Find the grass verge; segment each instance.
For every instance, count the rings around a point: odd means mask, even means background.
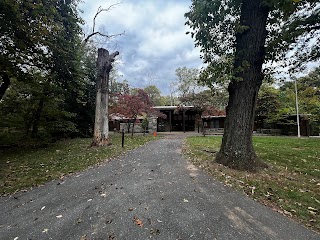
[[[111,135],[112,145],[107,147],[93,148],[89,147],[91,143],[92,139],[87,138],[83,139],[73,139],[61,141],[45,146],[40,147],[32,146],[34,147],[27,146],[16,148],[0,149],[0,195],[6,195],[21,190],[25,190],[31,187],[40,185],[53,179],[63,178],[65,175],[80,171],[99,163],[104,162],[108,159],[121,155],[127,151],[143,145],[147,142],[155,139],[155,137],[148,135],[144,136],[136,135],[132,138],[131,136],[126,136],[125,141],[125,147],[121,148],[121,134]]]
[[[282,137],[254,137],[254,146],[257,153],[270,167],[258,173],[252,173],[230,169],[215,162],[215,153],[219,150],[222,137],[193,137],[187,138],[184,148],[184,154],[197,166],[203,169],[226,185],[234,188],[244,193],[248,196],[272,208],[277,211],[302,223],[306,226],[320,233],[320,139],[309,138],[307,139],[302,139]]]

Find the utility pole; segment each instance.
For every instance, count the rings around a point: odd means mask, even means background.
[[[296,78],[294,78],[295,84],[295,92],[296,108],[297,122],[298,138],[300,138],[301,137],[300,132],[300,124],[299,113],[298,98],[297,86],[297,82]]]
[[[170,89],[170,98],[171,106],[175,105],[174,104],[174,101],[173,96],[175,83],[173,82],[172,81],[169,85]]]

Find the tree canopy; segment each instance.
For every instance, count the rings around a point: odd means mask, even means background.
[[[295,84],[293,80],[290,82],[280,82],[275,85],[264,83],[260,90],[257,103],[256,114],[258,117],[262,117],[266,119],[268,123],[280,125],[295,124],[291,121],[289,121],[288,116],[292,115],[296,115],[296,105]],[[320,71],[319,67],[310,72],[308,75],[295,79],[297,83],[297,91],[299,107],[299,114],[308,118],[311,127],[310,132],[311,135],[318,135],[320,128]]]
[[[142,89],[135,89],[134,94],[124,94],[118,93],[117,96],[110,109],[110,113],[127,120],[128,122],[128,133],[132,123],[132,135],[134,132],[134,126],[136,121],[139,116],[147,116],[151,114],[157,112],[153,108],[153,103],[146,92]]]
[[[305,66],[305,63],[318,60],[320,56],[320,40],[319,36],[320,28],[320,6],[317,0],[296,1],[288,0],[271,0],[260,2],[269,9],[269,13],[266,27],[268,32],[267,36],[265,54],[266,52],[265,64],[269,61],[285,66],[290,64],[292,70],[298,71]],[[243,1],[233,0],[193,0],[191,7],[189,12],[185,14],[187,19],[186,24],[191,27],[190,35],[195,39],[195,45],[201,48],[203,61],[208,64],[207,78],[211,76],[211,81],[231,80],[232,76],[232,65],[235,55],[236,39],[236,35],[247,31],[249,26],[240,23],[241,7]],[[288,51],[292,51],[295,53],[287,55]],[[243,62],[244,66],[249,63]],[[288,59],[285,62],[286,54]]]
[[[93,96],[95,80],[95,53],[88,45],[85,49],[81,47],[81,27],[82,21],[79,16],[76,7],[79,1],[75,0],[61,1],[43,1],[39,0],[33,1],[18,1],[0,0],[0,28],[1,32],[0,57],[0,96],[1,134],[4,130],[17,132],[15,141],[28,136],[46,138],[58,138],[70,136],[88,136],[92,131],[92,109],[94,102]]]
[[[161,105],[161,91],[154,85],[150,85],[148,86],[143,89],[146,94],[147,94],[149,98],[155,106]]]
[[[223,164],[234,168],[248,170],[256,170],[267,166],[256,155],[253,147],[252,136],[256,103],[259,90],[267,72],[273,72],[274,68],[267,68],[268,65],[276,63],[279,65],[288,66],[295,71],[304,67],[307,62],[319,59],[319,47],[320,43],[319,34],[320,29],[319,18],[320,4],[315,0],[298,1],[286,0],[282,1],[278,0],[193,0],[190,11],[185,14],[187,20],[186,24],[191,27],[191,35],[195,40],[195,45],[201,47],[203,61],[209,65],[202,73],[205,82],[210,86],[224,81],[228,82],[229,101],[226,110],[227,115],[225,123],[225,128],[221,148],[215,160]]]
[[[75,50],[79,47],[80,40],[79,35],[81,31],[80,24],[82,21],[79,17],[76,8],[77,1],[43,1],[39,0],[35,1],[28,0],[24,1],[18,1],[0,0],[0,29],[2,34],[1,38],[0,53],[0,71],[3,82],[5,79],[5,75],[19,79],[24,79],[34,71],[42,71],[43,74],[63,72],[65,74],[74,72],[65,68],[71,65],[72,61],[71,55],[78,53]]]

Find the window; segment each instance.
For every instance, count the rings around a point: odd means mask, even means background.
[[[219,126],[219,119],[212,119],[211,122],[211,124],[210,124],[212,128],[219,128],[220,124]]]

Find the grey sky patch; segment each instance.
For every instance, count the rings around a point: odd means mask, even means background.
[[[98,30],[102,25],[109,35],[119,33],[125,31],[125,35],[116,38],[108,45],[111,51],[116,50],[120,51],[121,60],[118,67],[123,79],[128,80],[130,85],[134,87],[145,87],[150,84],[156,85],[161,91],[165,95],[169,94],[169,84],[176,79],[175,74],[175,69],[186,66],[187,67],[199,68],[203,65],[200,56],[200,49],[194,47],[194,43],[190,36],[185,34],[189,28],[183,24],[185,23],[184,13],[188,11],[191,4],[191,0],[171,0],[167,1],[159,0],[147,1],[137,0],[133,1],[125,0],[122,3],[116,6],[109,12],[104,12],[99,15],[96,22]],[[92,27],[92,20],[99,6],[106,8],[113,4],[117,3],[117,1],[108,1],[100,0],[90,1],[88,0],[78,6],[83,12],[81,15],[86,22],[85,30],[89,32]],[[97,47],[107,47],[99,43]]]

